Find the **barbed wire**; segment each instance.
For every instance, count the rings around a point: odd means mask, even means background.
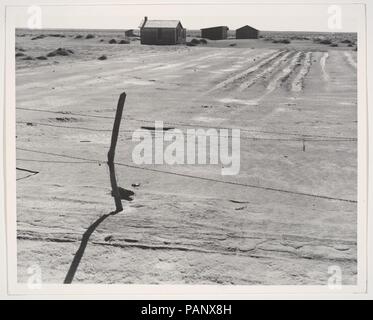
[[[293,136],[298,136],[304,138],[317,138],[336,139],[334,140],[341,139],[344,141],[357,141],[357,138],[351,137],[343,137],[322,135],[306,134],[299,133],[293,132],[284,132],[276,131],[260,130],[240,128],[205,125],[206,124],[190,123],[182,122],[164,121],[163,123],[167,125],[182,126],[196,128],[226,129],[231,130],[236,129],[240,129],[241,132],[257,133],[274,134]],[[42,109],[28,108],[17,107],[17,109],[29,111],[50,113],[54,114],[69,115],[87,117],[100,118],[113,120],[115,118],[110,116],[94,115],[80,113],[59,111],[43,110]],[[145,123],[153,123],[154,125],[154,120],[141,119],[137,118],[129,117],[125,117],[124,120],[127,121],[133,121]],[[88,129],[93,131],[111,131],[111,130]],[[16,122],[19,123],[28,123],[26,122]],[[49,125],[47,124],[39,124],[40,125]],[[68,128],[73,128],[69,127],[65,126]]]
[[[299,141],[322,142],[354,142],[358,140],[356,138],[352,138],[332,137],[331,139],[323,138],[325,139],[309,138],[300,136],[296,138],[268,138],[258,137],[236,136],[228,135],[227,138],[235,139],[250,140],[254,141],[258,140],[267,141]],[[111,132],[111,129],[100,129],[84,127],[58,125],[54,124],[42,123],[37,122],[17,121],[16,124],[23,124],[30,125],[28,124],[43,126],[59,128],[68,129],[73,129],[86,131],[97,132]],[[197,137],[206,136],[219,137],[219,135],[213,134],[204,134],[196,132],[194,134],[186,132],[183,132],[179,135],[184,135],[188,136]],[[135,130],[122,129],[120,132],[130,133],[132,134]],[[141,132],[151,132],[151,130],[142,129],[135,129]],[[177,135],[179,134],[173,131],[172,135]]]
[[[352,203],[357,203],[357,201],[355,200],[339,198],[328,196],[288,190],[270,187],[260,186],[256,185],[216,179],[179,173],[168,171],[152,168],[147,168],[125,163],[115,162],[116,165],[135,169],[154,172],[172,175],[188,178],[201,180],[218,183],[240,186],[243,187],[254,188],[268,191],[277,192],[302,196],[318,198],[327,200],[331,200]],[[17,147],[16,149],[22,151],[26,151],[40,154],[56,156],[61,157],[78,160],[82,160],[87,161],[91,163],[97,163],[102,164],[107,162],[100,160],[74,156],[64,154],[60,154],[30,149],[22,148]]]

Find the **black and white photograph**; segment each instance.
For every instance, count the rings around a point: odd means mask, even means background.
[[[289,286],[319,287],[326,290],[349,288],[358,291],[365,279],[364,236],[366,209],[366,187],[360,178],[366,164],[357,157],[365,156],[366,120],[364,62],[364,4],[338,4],[192,4],[58,6],[36,5],[12,8],[10,22],[14,28],[7,43],[14,69],[14,129],[9,131],[14,142],[14,192],[14,211],[9,221],[14,219],[15,263],[11,269],[17,284],[36,289],[45,285],[213,285],[215,289],[238,286],[256,287]]]

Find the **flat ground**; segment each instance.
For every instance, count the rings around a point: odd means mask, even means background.
[[[93,39],[75,39],[76,33],[66,32],[63,37],[49,36],[31,41],[35,35],[17,32],[17,52],[21,53],[17,59],[16,83],[17,107],[17,176],[18,274],[20,283],[28,281],[27,267],[36,264],[41,265],[43,281],[47,283],[62,283],[69,270],[75,283],[200,284],[316,284],[327,285],[328,267],[338,265],[342,270],[344,284],[356,284],[357,158],[357,89],[356,50],[344,44],[334,47],[315,43],[311,40],[294,40],[289,44],[277,44],[264,40],[228,40],[195,47],[179,46],[141,46],[135,39],[129,44],[107,44],[112,37],[121,38],[118,34],[96,33]],[[131,139],[134,130],[147,125],[154,125],[154,120],[162,120],[166,125],[185,130],[189,128],[241,128],[241,170],[238,176],[221,176],[221,165],[151,165],[134,168],[131,156],[134,144]],[[114,207],[106,159],[118,97],[125,90],[127,97],[116,157],[118,185],[136,192],[132,202],[123,201],[125,212],[105,217]],[[23,60],[27,57],[43,56],[59,47],[74,51],[67,56],[56,56],[43,60]],[[96,59],[105,54],[108,59],[101,61]]]

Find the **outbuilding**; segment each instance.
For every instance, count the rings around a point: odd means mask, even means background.
[[[145,17],[140,27],[141,44],[154,45],[170,45],[181,44],[186,43],[186,29],[184,28],[179,20],[149,20]]]
[[[206,38],[212,40],[218,40],[227,39],[228,35],[228,30],[230,29],[226,26],[215,26],[217,27],[213,27],[205,28],[201,29],[201,36],[202,38]]]
[[[236,39],[258,39],[259,35],[259,31],[256,29],[248,25],[246,25],[238,29],[236,29]]]

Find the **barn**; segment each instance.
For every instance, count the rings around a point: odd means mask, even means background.
[[[259,31],[251,26],[246,25],[238,29],[236,29],[236,39],[258,39],[259,35]]]
[[[141,44],[154,45],[169,45],[182,44],[186,42],[186,29],[184,28],[179,20],[149,20],[145,17],[140,27]]]
[[[218,40],[227,39],[228,32],[229,28],[226,26],[215,26],[217,27],[213,27],[205,28],[201,29],[201,36],[202,38],[206,38],[212,40]]]

